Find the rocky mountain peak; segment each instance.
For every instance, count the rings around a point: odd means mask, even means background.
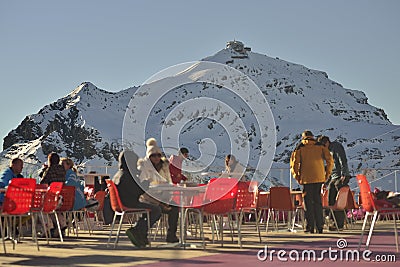
[[[392,167],[399,166],[400,136],[395,130],[397,126],[391,124],[383,110],[370,105],[366,96],[362,91],[344,88],[340,83],[330,80],[326,72],[310,69],[305,66],[253,52],[240,41],[227,42],[226,48],[202,60],[221,63],[233,67],[251,78],[265,96],[274,116],[277,134],[277,141],[274,165],[280,167],[288,167],[290,153],[299,139],[299,134],[305,129],[310,129],[315,135],[322,134],[327,135],[333,140],[338,140],[344,144],[349,159],[350,169],[355,170],[374,167]],[[121,147],[123,119],[129,102],[137,88],[133,87],[117,92],[111,92],[98,88],[90,82],[84,82],[66,96],[45,106],[36,114],[29,115],[4,138],[2,158],[17,156],[35,163],[45,161],[47,153],[54,151],[74,159],[76,163],[96,165],[116,165],[117,157]],[[183,102],[206,94],[207,96],[217,98],[236,109],[241,118],[250,117],[252,111],[242,108],[232,96],[227,97],[217,86],[206,84],[192,84],[179,87],[159,100],[148,122],[152,127],[146,134],[160,139],[160,131],[169,112]],[[222,140],[227,136],[215,120],[200,119],[188,123],[182,130],[182,140],[196,158],[198,151],[198,145],[205,136],[216,136]],[[257,131],[253,130],[254,125],[249,124],[249,137],[257,148]],[[218,157],[218,165],[223,166],[223,151]]]

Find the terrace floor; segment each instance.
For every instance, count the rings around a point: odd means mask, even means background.
[[[7,241],[7,254],[4,254],[0,246],[0,261],[2,266],[143,266],[186,266],[191,267],[208,266],[283,266],[289,264],[299,266],[321,266],[321,264],[335,266],[346,263],[346,267],[359,265],[366,266],[397,266],[400,259],[400,253],[396,251],[393,227],[387,222],[379,222],[376,227],[369,250],[373,252],[364,259],[362,255],[364,247],[359,254],[359,261],[352,259],[356,254],[360,231],[362,222],[358,222],[354,228],[337,233],[327,231],[323,234],[306,234],[301,231],[294,233],[283,230],[277,231],[269,231],[267,235],[264,228],[262,232],[262,243],[258,243],[258,237],[255,233],[254,225],[250,223],[244,224],[243,243],[243,249],[238,248],[236,235],[233,244],[227,231],[224,240],[224,247],[218,242],[207,241],[206,249],[201,248],[171,248],[165,247],[166,243],[159,237],[152,243],[152,247],[143,249],[136,249],[130,242],[126,236],[123,229],[118,247],[116,249],[106,247],[109,227],[95,231],[93,235],[81,231],[78,238],[73,235],[67,237],[63,243],[57,240],[51,240],[49,246],[44,239],[40,240],[40,251],[37,251],[35,244],[28,237],[17,244],[16,249],[12,250],[11,242]],[[201,245],[200,241],[189,237],[188,242]],[[211,233],[208,229],[206,233],[206,238],[211,239]],[[266,260],[262,259],[267,251]],[[315,261],[311,253],[315,253]]]

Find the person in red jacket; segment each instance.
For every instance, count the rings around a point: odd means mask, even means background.
[[[183,160],[187,158],[189,154],[189,150],[186,148],[182,147],[181,149],[180,147],[179,154],[177,155],[171,155],[169,161],[169,168],[172,181],[175,184],[180,183],[181,181],[185,181],[188,179],[182,173],[182,164]]]

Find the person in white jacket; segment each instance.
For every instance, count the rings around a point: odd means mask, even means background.
[[[166,158],[162,157],[162,153],[160,148],[158,147],[156,139],[151,138],[146,141],[146,157],[138,160],[138,164],[137,165],[140,172],[139,180],[142,182],[148,180],[151,185],[163,184],[164,183],[172,184],[169,168],[169,164]],[[173,243],[180,242],[176,235],[177,230],[177,226],[179,214],[179,210],[177,206],[171,205],[166,204],[153,198],[146,194],[142,196],[142,201],[153,204],[158,204],[161,208],[162,212],[168,214],[168,227],[166,242]]]

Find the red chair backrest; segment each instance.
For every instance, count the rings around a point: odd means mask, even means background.
[[[62,206],[56,210],[59,211],[69,211],[73,210],[74,203],[75,199],[75,190],[76,190],[75,186],[73,186],[63,185],[60,194],[62,197]]]
[[[347,204],[346,209],[358,209],[359,207],[359,206],[356,202],[354,196],[354,191],[350,191],[350,194],[348,196],[348,200]]]
[[[104,191],[97,191],[94,196],[94,198],[98,201],[99,205],[98,206],[97,211],[102,211],[104,207],[104,203],[106,192]]]
[[[270,190],[270,208],[277,210],[289,211],[295,209],[289,187],[271,187]]]
[[[118,190],[115,184],[112,180],[108,179],[106,181],[109,192],[111,207],[113,211],[121,212],[123,211],[123,207],[122,203],[120,199]]]
[[[63,182],[52,182],[49,186],[47,192],[44,197],[43,210],[45,212],[54,212],[56,209],[59,203],[59,196],[61,191],[64,184]]]
[[[235,210],[239,210],[242,208],[256,208],[257,206],[258,184],[258,182],[254,181],[249,181],[243,182],[245,181],[239,181],[238,184],[238,189],[236,201],[236,206]]]
[[[204,204],[204,202],[205,192],[199,192],[199,193],[193,196],[191,203],[189,207],[192,208],[199,208],[203,206]],[[206,184],[198,184],[199,187],[206,186],[208,185]]]
[[[2,208],[2,212],[8,214],[12,215],[25,214],[30,212],[33,202],[33,198],[35,193],[36,179],[30,178],[13,178],[8,186],[6,191]]]
[[[269,193],[264,191],[258,191],[257,204],[257,208],[269,208]]]
[[[46,184],[36,184],[35,188],[35,192],[33,200],[32,209],[32,211],[39,211],[43,210],[44,201],[44,197],[47,191],[48,187],[48,185]]]
[[[300,207],[304,207],[304,202],[303,195],[301,194],[296,194],[295,197],[295,206]]]
[[[360,195],[363,209],[366,211],[371,212],[375,210],[376,210],[373,194],[371,191],[370,186],[367,179],[365,175],[359,173],[356,177],[360,191]]]
[[[221,177],[208,184],[205,194],[205,204],[206,204],[203,208],[204,212],[211,214],[222,214],[227,213],[233,210],[235,203],[237,195],[238,187],[238,180],[234,178],[227,178]]]
[[[329,191],[325,188],[327,187],[323,187],[321,191],[321,198],[322,206],[324,207],[328,207],[329,205],[329,197],[328,195]]]
[[[336,210],[343,210],[347,208],[349,197],[350,194],[351,196],[350,187],[348,186],[344,186],[339,189],[337,194],[335,203],[333,207]]]

